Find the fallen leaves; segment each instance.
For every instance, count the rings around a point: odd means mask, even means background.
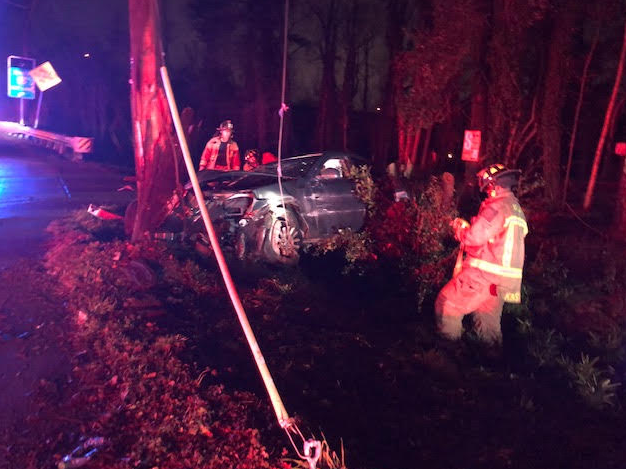
[[[42,380],[37,397],[41,409],[55,409],[54,414],[63,417],[33,418],[26,429],[39,441],[35,456],[39,462],[31,467],[42,467],[56,462],[74,446],[81,435],[99,432],[111,442],[89,463],[96,469],[126,469],[135,466],[174,469],[270,469],[281,465],[272,460],[251,423],[267,410],[256,397],[246,393],[230,394],[215,384],[200,387],[193,366],[181,361],[180,354],[186,348],[187,338],[179,334],[166,335],[160,321],[172,313],[168,308],[184,309],[187,303],[216,290],[216,278],[189,261],[180,261],[156,243],[148,242],[140,246],[119,241],[103,242],[94,238],[92,229],[102,229],[100,220],[84,220],[80,218],[64,224],[55,224],[51,229],[53,240],[45,262],[46,272],[40,272],[57,289],[49,294],[63,298],[68,309],[74,312],[61,327],[62,336],[57,339],[71,349],[71,377],[65,384]],[[10,465],[17,467],[31,447],[14,445]],[[206,373],[214,384],[218,376],[217,369],[207,369]],[[126,265],[131,275],[119,275]]]

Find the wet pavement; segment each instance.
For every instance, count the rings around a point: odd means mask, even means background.
[[[131,200],[134,193],[116,190],[125,184],[122,171],[91,162],[73,162],[41,149],[0,147],[0,380],[3,384],[0,393],[0,432],[13,431],[26,416],[34,410],[33,393],[42,382],[63,379],[71,363],[62,346],[52,339],[43,341],[46,345],[41,348],[42,339],[32,338],[41,334],[52,337],[55,324],[63,314],[62,301],[51,293],[52,287],[38,284],[41,280],[28,266],[28,260],[37,258],[44,253],[45,230],[49,223],[73,210],[85,208],[90,204],[124,204]]]
[[[86,207],[90,204],[125,204],[132,198],[132,193],[116,190],[125,184],[122,171],[92,162],[72,162],[56,154],[39,149],[24,147],[0,147],[0,269],[4,269],[21,258],[35,256],[41,254],[41,245],[46,236],[45,227],[54,219],[64,215],[73,210]]]

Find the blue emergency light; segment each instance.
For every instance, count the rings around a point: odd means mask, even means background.
[[[31,58],[13,56],[9,56],[7,60],[7,93],[10,98],[30,99],[34,99],[36,93],[34,79],[27,73],[35,67],[35,60]]]

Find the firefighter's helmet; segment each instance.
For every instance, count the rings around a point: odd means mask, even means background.
[[[230,130],[232,133],[234,130],[234,126],[231,120],[225,120],[227,121],[223,121],[217,129],[219,131],[226,130]]]
[[[521,173],[521,171],[516,169],[509,169],[499,163],[488,166],[477,173],[478,181],[478,186],[481,192],[488,192],[493,189],[494,186],[499,186],[508,189],[515,189],[517,187]]]

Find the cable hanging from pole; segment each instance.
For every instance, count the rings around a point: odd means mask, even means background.
[[[284,193],[282,183],[282,155],[285,113],[289,109],[285,102],[286,96],[287,62],[288,38],[289,0],[285,0],[284,15],[283,40],[282,74],[281,97],[281,101],[280,108],[278,112],[280,118],[279,123],[278,155],[277,170],[277,177],[281,202],[284,213],[285,227],[285,242],[289,242],[291,234],[287,212],[287,207],[285,206]],[[295,244],[292,249],[296,248]],[[288,250],[290,248],[286,246]]]
[[[284,127],[284,117],[287,110],[289,109],[285,102],[286,94],[286,83],[288,40],[288,29],[289,7],[289,0],[285,0],[284,15],[283,42],[282,73],[281,99],[281,103],[279,111],[280,120],[279,127],[278,156],[278,169],[281,168],[282,146]],[[279,169],[279,176],[281,175]]]
[[[286,103],[287,60],[288,56],[288,32],[289,10],[289,0],[285,0],[284,11],[283,40],[282,74],[280,107],[278,113],[280,118],[279,125],[277,175],[281,204],[284,214],[285,230],[286,228],[285,241],[287,244],[291,238],[287,208],[285,204],[284,193],[282,183],[282,164],[283,144],[285,115],[289,108]],[[299,457],[307,462],[310,469],[315,469],[318,461],[322,454],[323,448],[322,442],[313,438],[307,440],[302,433],[295,422],[292,421],[291,425],[283,427],[294,449]],[[293,435],[295,435],[301,439],[303,447],[302,452],[298,449],[298,446],[294,440]],[[287,249],[296,249],[295,242],[293,246],[287,246]]]

